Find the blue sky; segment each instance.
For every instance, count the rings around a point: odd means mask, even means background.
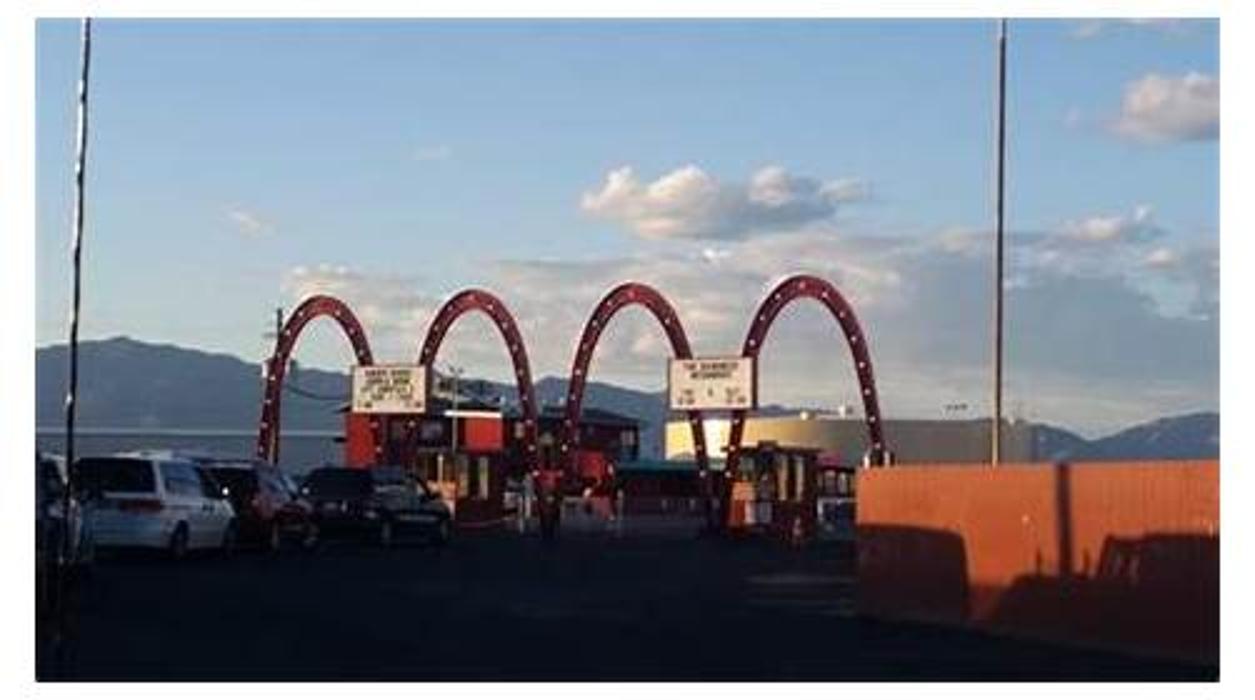
[[[537,374],[565,374],[579,324],[605,288],[627,275],[643,279],[672,294],[700,352],[725,352],[737,346],[764,283],[791,270],[809,269],[827,275],[854,299],[872,342],[889,414],[933,416],[945,402],[964,401],[981,414],[987,393],[994,26],[982,21],[597,22],[267,21],[117,21],[95,23],[84,336],[126,335],[261,358],[271,310],[313,291],[339,292],[360,310],[383,359],[409,361],[439,300],[470,283],[493,287],[512,305],[532,343]],[[1093,433],[1164,413],[1218,407],[1218,323],[1214,262],[1218,252],[1218,28],[1215,22],[1136,23],[1057,20],[1013,22],[1010,48],[1008,380],[1011,404],[1027,416]],[[37,32],[37,343],[64,338],[78,28],[73,21],[40,21]],[[801,307],[780,324],[763,368],[765,399],[831,406],[854,397],[845,353],[820,313]],[[663,334],[630,313],[598,356],[600,378],[652,388],[662,385]],[[443,355],[487,376],[506,376],[505,356],[485,325],[473,321],[455,330]],[[342,369],[352,357],[330,329],[318,328],[298,352],[303,362]],[[799,365],[833,375],[815,383]]]

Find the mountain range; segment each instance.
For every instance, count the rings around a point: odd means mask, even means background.
[[[119,337],[80,343],[77,424],[85,428],[252,430],[258,418],[262,387],[261,366],[233,356]],[[1091,441],[1065,429],[1043,424],[1035,426],[1039,459],[1112,460],[1128,459],[1219,458],[1219,414],[1194,413],[1161,418]],[[293,430],[339,430],[343,426],[338,410],[349,399],[349,375],[294,366],[289,371],[283,403],[283,426]],[[599,382],[587,383],[584,404],[641,420],[642,457],[659,457],[668,410],[664,393],[640,391]],[[57,427],[64,421],[64,395],[68,370],[68,348],[62,344],[36,349],[36,426]],[[487,381],[463,379],[458,393],[483,400],[516,401],[514,386]],[[560,403],[567,393],[566,379],[545,376],[535,384],[536,400],[543,405]],[[800,408],[774,405],[759,408],[757,415],[795,414]]]

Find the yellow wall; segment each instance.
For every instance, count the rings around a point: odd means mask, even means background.
[[[987,460],[990,442],[988,421],[926,420],[887,420],[884,424],[886,442],[899,463],[931,461],[974,462]],[[803,447],[840,454],[844,463],[859,464],[867,447],[865,422],[858,418],[803,414],[795,416],[747,418],[742,444],[751,445],[761,441],[774,441],[784,446]],[[1032,460],[1034,431],[1028,422],[1004,423],[1002,443],[1003,460]],[[693,454],[690,428],[686,421],[669,421],[665,428],[665,455],[667,459],[691,459]],[[730,421],[726,418],[706,418],[704,422],[707,447],[713,458],[722,458]]]

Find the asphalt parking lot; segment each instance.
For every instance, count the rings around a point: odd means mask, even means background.
[[[40,678],[79,680],[816,680],[1202,680],[1216,677],[1215,670],[989,637],[975,633],[861,619],[853,613],[854,570],[852,553],[830,546],[798,551],[767,543],[650,538],[564,537],[558,544],[498,533],[463,533],[446,549],[418,546],[385,550],[330,543],[313,553],[288,552],[275,556],[243,551],[228,559],[205,555],[179,564],[149,557],[112,558],[100,563],[80,598],[71,642],[59,664],[42,653]]]

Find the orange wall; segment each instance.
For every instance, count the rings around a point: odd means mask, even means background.
[[[370,416],[366,414],[359,414],[348,412],[345,416],[345,464],[349,467],[361,468],[374,464],[376,460],[374,449],[374,436],[370,424]]]
[[[482,451],[499,451],[503,449],[503,440],[504,434],[503,421],[498,418],[472,417],[461,418],[462,426],[462,443],[465,448]]]
[[[1219,660],[1219,495],[1218,462],[1160,462],[988,465],[914,465],[858,472],[859,608],[865,614],[969,625],[997,631],[1209,662]]]

